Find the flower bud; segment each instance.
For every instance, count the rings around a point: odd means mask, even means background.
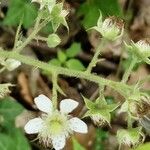
[[[111,117],[110,113],[116,109],[119,105],[117,104],[107,104],[106,100],[104,99],[99,99],[99,98],[95,101],[97,102],[92,102],[88,99],[84,97],[83,96],[85,103],[85,104],[88,109],[87,114],[86,112],[85,117],[90,116],[93,121],[95,125],[100,126],[108,125],[110,126]]]
[[[7,60],[2,63],[2,64],[7,70],[11,71],[15,69],[21,65],[21,62],[18,61],[14,59],[5,59]]]
[[[121,129],[117,131],[117,138],[119,142],[119,144],[125,144],[129,146],[135,146],[139,144],[142,140],[141,141],[141,137],[144,138],[141,130],[143,129],[140,127],[136,127],[138,128],[133,128],[125,130],[126,129]]]
[[[135,57],[136,57],[139,62],[143,61],[149,64],[150,64],[150,61],[148,57],[150,57],[150,44],[149,39],[144,39],[146,40],[141,40],[135,43],[132,41],[131,45],[128,45],[125,43],[126,46],[134,56]]]
[[[148,100],[143,100],[141,96],[141,100],[139,101],[131,101],[129,104],[129,111],[130,111],[132,116],[140,118],[148,114],[149,112],[150,104]]]
[[[100,16],[97,23],[97,25],[98,26],[92,27],[96,30],[101,33],[102,36],[107,39],[113,41],[119,38],[123,35],[124,29],[124,25],[123,21],[114,17],[114,16],[106,18],[102,23],[102,16],[100,12]]]
[[[53,27],[54,32],[56,32],[58,28],[61,24],[65,26],[67,29],[68,31],[69,29],[68,25],[66,21],[66,16],[68,15],[68,11],[63,9],[63,3],[59,3],[55,5],[51,13],[51,17],[52,21],[51,19],[52,25],[52,29]]]
[[[146,53],[145,52],[147,53],[148,51],[150,55],[150,42],[149,44],[148,40],[141,40],[136,43],[135,44],[136,48],[142,53]]]
[[[48,47],[53,48],[60,44],[61,40],[58,35],[53,33],[54,34],[50,34],[47,39],[47,43]]]

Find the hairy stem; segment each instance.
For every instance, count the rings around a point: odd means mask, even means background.
[[[128,113],[127,123],[128,129],[132,128],[132,119],[130,113]]]
[[[17,29],[16,35],[15,36],[15,40],[13,50],[16,48],[17,48],[17,43],[19,40],[20,36],[20,32],[22,23],[22,18]]]
[[[57,74],[54,72],[53,71],[52,78],[53,85],[52,94],[53,94],[52,99],[53,105],[56,110],[57,108]]]
[[[137,61],[136,59],[132,59],[131,63],[129,67],[125,72],[122,79],[122,82],[125,83],[127,82],[130,75],[133,69],[133,68],[135,65]]]
[[[96,75],[86,72],[75,70],[73,70],[61,67],[57,67],[34,59],[28,56],[24,56],[20,54],[15,52],[16,51],[5,51],[1,49],[0,50],[0,56],[6,58],[10,58],[15,59],[25,64],[33,66],[40,69],[45,70],[51,73],[52,75],[54,71],[57,75],[63,75],[71,77],[81,78],[86,79],[93,82],[97,83],[97,84],[110,86],[112,88],[117,91],[124,96],[127,96],[123,94],[125,93],[129,93],[132,87],[127,85],[126,84],[114,81],[103,78],[97,75]]]
[[[104,46],[104,45],[106,41],[103,39],[102,40],[98,46],[92,59],[90,63],[89,62],[89,66],[88,66],[86,71],[90,73],[91,72],[93,67],[95,67],[97,62],[98,62],[98,57],[100,54],[100,52]]]
[[[23,44],[15,50],[15,51],[19,53],[19,52],[23,50],[23,48],[24,48],[30,43],[32,39],[34,39],[40,30],[45,26],[46,26],[46,24],[50,21],[50,17],[46,18],[41,24],[39,19],[37,19],[37,21],[33,30],[29,37],[25,40]]]

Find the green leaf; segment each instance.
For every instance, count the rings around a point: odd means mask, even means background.
[[[48,33],[46,34],[51,33],[53,32],[53,28],[51,22],[50,22],[44,27],[43,26],[42,32],[44,33]]]
[[[107,139],[108,137],[108,132],[104,131],[101,129],[96,129],[96,137],[94,145],[94,150],[102,150],[106,149],[104,148],[103,141]]]
[[[47,43],[48,47],[53,48],[59,45],[61,41],[61,40],[58,35],[53,33],[54,34],[50,34],[47,39]]]
[[[63,51],[59,50],[57,53],[58,60],[62,63],[64,63],[66,61],[67,57],[65,53]]]
[[[8,134],[0,133],[0,149],[3,150],[31,150],[30,146],[27,140],[23,134],[19,129],[12,128],[12,133]]]
[[[103,15],[104,16],[108,16],[113,15],[118,16],[122,16],[121,6],[120,8],[118,1],[119,0],[92,0],[90,1],[86,1],[85,3],[81,4],[78,10],[78,14],[84,16],[84,18],[82,22],[85,28],[87,29],[96,25],[97,21],[99,17],[99,11],[100,9]]]
[[[23,25],[25,28],[29,28],[32,24],[33,26],[34,21],[37,16],[37,8],[32,4],[30,0],[11,0],[9,4],[9,7],[5,18],[3,22],[4,25],[12,26],[16,26],[19,25],[20,21],[20,20],[23,16]]]
[[[49,64],[51,64],[57,66],[61,66],[61,63],[58,59],[54,58],[55,59],[51,59],[49,62]]]
[[[10,149],[15,150],[15,146],[14,142],[12,138],[6,134],[4,134],[0,133],[0,149],[3,150],[12,150]]]
[[[13,123],[15,119],[16,116],[20,114],[23,110],[23,107],[17,102],[12,98],[10,97],[9,97],[2,99],[0,102],[0,115],[2,115],[4,119],[4,120],[3,124],[7,124],[11,122]]]
[[[150,149],[150,142],[147,142],[147,143],[141,145],[135,149],[134,150],[149,150]],[[132,150],[133,150],[133,149]]]
[[[80,144],[75,138],[72,138],[73,144],[73,150],[85,150],[85,148],[81,145]]]
[[[78,43],[73,43],[70,48],[66,50],[66,53],[67,57],[71,57],[69,58],[77,56],[81,50],[81,45]]]
[[[70,69],[79,70],[85,70],[85,68],[83,64],[82,65],[82,61],[81,63],[78,59],[71,59],[66,62],[66,66]]]

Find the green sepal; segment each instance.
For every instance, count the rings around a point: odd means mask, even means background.
[[[52,22],[51,20],[52,24],[52,25],[54,32],[56,32],[58,28],[60,25],[60,24],[64,25],[67,29],[68,31],[69,29],[69,28],[65,18],[67,14],[67,11],[63,10],[63,3],[59,3],[55,5],[52,10],[51,14]]]
[[[118,108],[120,104],[121,103],[116,103],[118,104],[111,104],[107,105],[109,112],[111,112]]]
[[[94,109],[94,103],[93,102],[82,95],[83,98],[86,106],[88,109]]]

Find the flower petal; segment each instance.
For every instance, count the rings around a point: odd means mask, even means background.
[[[87,126],[83,121],[76,117],[75,117],[73,118],[72,118],[68,121],[70,121],[70,128],[76,132],[83,133],[87,133],[88,131],[88,127]]]
[[[33,118],[35,119],[30,119],[32,120],[28,121],[24,128],[25,132],[29,134],[34,134],[39,132],[42,127],[43,121],[41,118]]]
[[[68,113],[67,114],[71,112],[77,107],[79,103],[78,102],[71,99],[65,99],[61,101],[60,104],[60,111],[64,113]]]
[[[55,150],[60,150],[64,148],[66,140],[65,141],[65,136],[61,135],[60,136],[56,136],[52,138],[52,144]]]
[[[34,101],[38,109],[46,113],[51,113],[53,108],[53,106],[51,100],[47,97],[44,95],[42,94],[40,95],[34,99]]]

